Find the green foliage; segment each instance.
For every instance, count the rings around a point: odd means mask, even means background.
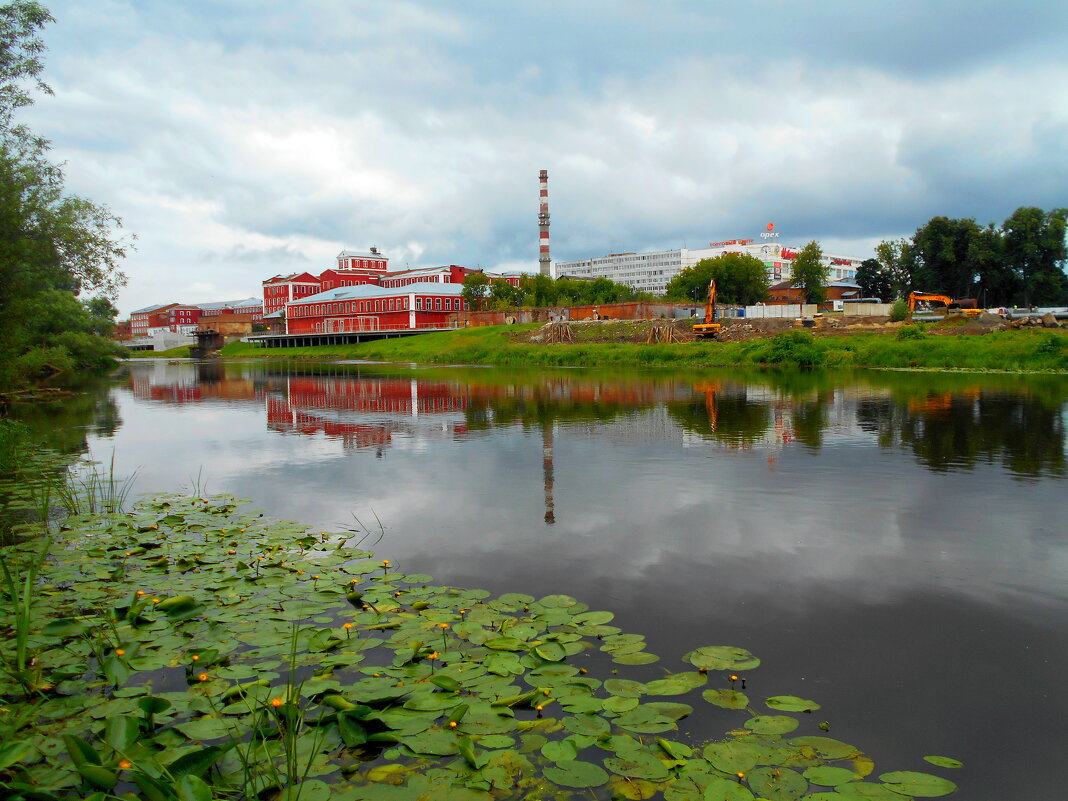
[[[982,228],[971,218],[953,219],[938,215],[918,228],[910,240],[884,241],[876,249],[882,275],[896,293],[903,296],[912,291],[936,291],[956,298],[975,297],[985,306],[1032,305],[1059,305],[1068,302],[1068,277],[1064,272],[1066,253],[1065,235],[1068,209],[1043,210],[1035,207],[1020,207],[998,228],[993,222]],[[858,282],[862,276],[868,283],[871,270],[858,271]]]
[[[876,259],[865,259],[858,268],[856,274],[856,280],[860,287],[863,297],[869,298],[874,297],[884,301],[889,301],[893,295],[893,289],[890,275],[886,271],[882,264]]]
[[[889,313],[889,320],[892,322],[900,322],[906,319],[908,315],[908,304],[904,299],[899,297],[892,304]]]
[[[805,367],[812,367],[820,365],[824,362],[824,356],[822,350],[812,334],[806,331],[794,330],[776,335],[764,342],[755,360],[767,364],[790,364]]]
[[[97,797],[122,785],[124,799],[299,798],[564,797],[570,789],[642,790],[641,797],[689,798],[798,797],[817,792],[808,781],[837,784],[842,765],[853,769],[847,781],[861,797],[879,797],[891,788],[927,796],[950,793],[956,785],[934,774],[893,771],[871,780],[874,762],[851,744],[794,730],[819,731],[807,713],[820,705],[794,696],[772,696],[765,702],[781,714],[758,715],[731,689],[733,672],[755,670],[761,661],[744,649],[718,646],[697,647],[686,659],[702,667],[643,681],[616,675],[630,666],[655,662],[642,637],[611,625],[614,616],[561,593],[544,597],[439,586],[359,547],[360,532],[309,532],[301,524],[266,520],[228,496],[196,497],[165,495],[144,500],[129,513],[69,518],[48,562],[39,561],[43,601],[27,619],[27,655],[40,667],[31,691],[0,676],[9,725],[0,744],[0,791],[6,798],[32,789],[33,797]],[[704,694],[723,720],[722,741],[700,747],[668,738],[701,700],[692,696],[711,683],[721,690]],[[6,562],[32,560],[40,546],[22,543],[0,551]],[[605,656],[581,669],[571,662],[593,648]]]
[[[717,302],[742,305],[752,305],[767,300],[769,284],[766,268],[762,261],[749,254],[725,253],[711,259],[704,259],[683,270],[667,283],[665,298],[676,301],[701,303],[705,302],[710,280],[715,279],[717,288]]]
[[[902,327],[896,334],[896,339],[900,341],[915,340],[922,340],[928,338],[929,335],[925,332],[925,327],[921,324],[913,324]]]
[[[44,47],[36,33],[52,18],[40,4],[21,0],[0,7],[0,225],[5,233],[0,242],[0,318],[6,323],[0,327],[0,387],[59,372],[110,365],[117,352],[106,340],[115,311],[108,300],[126,280],[117,267],[128,246],[113,233],[121,223],[108,209],[81,198],[64,194],[62,170],[47,160],[47,144],[13,121],[13,111],[30,103],[26,82],[45,88],[37,79],[42,67],[40,55]],[[76,295],[95,292],[99,296],[80,304]]]
[[[818,304],[826,301],[826,286],[830,272],[830,268],[822,262],[823,253],[817,241],[811,241],[802,248],[798,253],[792,264],[792,286],[801,289],[806,303],[813,304]]]
[[[489,280],[484,273],[478,272],[466,276],[463,281],[462,296],[467,307],[472,310],[480,310],[485,308],[490,294]]]

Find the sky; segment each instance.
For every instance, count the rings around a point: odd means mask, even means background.
[[[617,252],[703,246],[712,241],[754,236],[774,221],[783,245],[818,240],[826,251],[866,258],[882,239],[908,236],[935,214],[1000,223],[1019,206],[1068,206],[1068,4],[1039,0],[900,0],[896,2],[663,0],[391,2],[354,0],[50,0],[45,79],[55,90],[22,115],[65,163],[68,191],[108,205],[138,239],[123,268],[130,279],[117,300],[122,316],[148,304],[261,297],[261,280],[276,274],[333,267],[338,251],[379,247],[395,269],[453,263],[492,270],[537,270],[538,171],[548,169],[553,259],[564,261]]]

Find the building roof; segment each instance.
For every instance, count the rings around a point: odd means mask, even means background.
[[[404,296],[412,293],[457,296],[462,295],[463,285],[454,283],[420,282],[400,287],[388,288],[370,284],[364,284],[337,288],[289,302],[287,305],[319,303],[343,300]]]
[[[179,305],[176,303],[167,303],[163,304],[157,304],[132,311],[131,314],[137,314],[148,313]]]
[[[247,298],[238,300],[217,302],[194,304],[190,304],[202,310],[212,309],[233,308],[239,308],[262,305],[262,300],[255,298]]]
[[[344,249],[338,254],[337,258],[352,258],[350,257],[364,258],[381,259],[388,260],[388,257],[376,250],[372,251],[352,251]]]

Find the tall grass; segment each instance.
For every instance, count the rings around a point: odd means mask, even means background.
[[[983,335],[937,334],[931,328],[897,329],[905,333],[869,333],[846,336],[814,336],[806,331],[789,331],[771,337],[739,342],[697,342],[673,344],[604,343],[590,342],[544,345],[516,341],[514,333],[534,327],[529,325],[474,328],[351,345],[264,349],[238,343],[224,347],[223,356],[313,360],[353,359],[430,364],[486,364],[521,367],[583,366],[594,367],[715,367],[777,365],[786,366],[957,369],[995,371],[1068,372],[1068,333],[1060,330],[1006,331]]]

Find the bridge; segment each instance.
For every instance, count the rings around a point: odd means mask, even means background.
[[[294,347],[309,347],[329,345],[355,344],[392,338],[405,337],[434,332],[456,330],[462,326],[451,324],[444,324],[439,326],[427,326],[414,329],[386,329],[317,333],[289,334],[263,334],[244,337],[246,341],[258,343],[267,348]]]

